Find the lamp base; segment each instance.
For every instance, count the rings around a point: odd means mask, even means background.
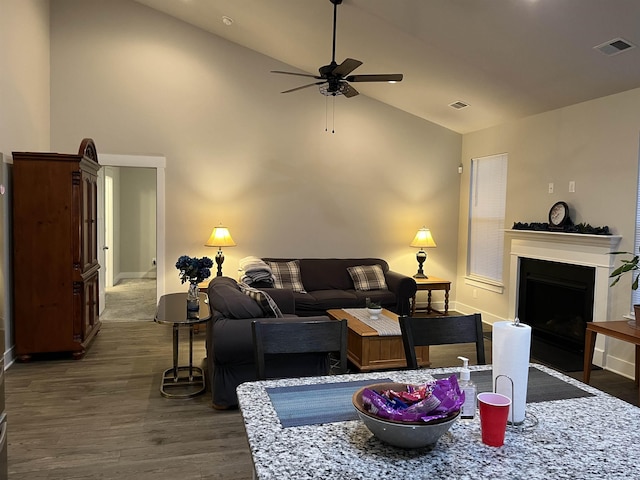
[[[418,269],[417,273],[413,276],[413,278],[424,279],[429,278],[424,274],[423,269],[423,264],[425,261],[427,257],[427,253],[423,250],[422,249],[417,253],[416,258],[418,262]]]
[[[217,265],[217,277],[222,276],[222,265],[224,261],[224,256],[220,247],[219,250],[216,255],[215,260],[215,261]]]

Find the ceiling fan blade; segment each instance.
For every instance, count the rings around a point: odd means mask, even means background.
[[[306,77],[318,79],[321,79],[322,77],[316,75],[299,73],[282,71],[271,71],[271,73],[273,73],[291,75]]]
[[[403,80],[403,74],[372,74],[368,75],[350,75],[344,79],[350,82],[398,82]]]
[[[360,66],[363,62],[351,58],[347,58],[339,65],[335,68],[333,70],[331,73],[338,76],[343,77],[347,75]]]
[[[317,85],[321,85],[327,82],[323,81],[321,82],[316,82],[298,87],[280,92],[283,93],[288,93],[292,92],[306,88]]]
[[[350,98],[358,95],[359,93],[356,89],[347,83],[345,82],[342,87],[341,90],[342,93],[345,97]]]

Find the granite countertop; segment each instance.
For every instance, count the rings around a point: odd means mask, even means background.
[[[257,479],[315,479],[376,480],[382,478],[412,479],[416,478],[435,479],[623,479],[640,478],[640,464],[635,453],[640,442],[640,409],[590,386],[540,365],[532,366],[593,394],[587,397],[527,404],[527,415],[536,417],[539,425],[526,429],[508,426],[503,447],[490,447],[482,444],[478,415],[471,421],[458,420],[433,448],[407,450],[389,446],[379,441],[359,420],[286,428],[282,428],[265,388],[270,387],[337,382],[389,378],[399,382],[422,383],[432,379],[431,375],[459,372],[458,368],[385,372],[251,382],[240,385],[237,390],[254,464]],[[490,370],[492,366],[474,366],[471,370]]]

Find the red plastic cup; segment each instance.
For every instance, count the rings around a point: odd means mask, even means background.
[[[511,399],[501,394],[489,392],[484,392],[477,395],[479,409],[481,430],[482,442],[487,445],[496,447],[503,446]]]

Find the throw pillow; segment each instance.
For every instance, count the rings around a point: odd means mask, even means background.
[[[363,266],[346,267],[353,281],[355,289],[361,291],[387,289],[384,273],[380,265],[367,265]]]
[[[292,289],[295,292],[306,293],[301,279],[299,262],[296,260],[293,261],[285,262],[268,262],[271,268],[274,279],[274,288]]]
[[[238,283],[241,291],[246,295],[253,299],[260,307],[266,316],[271,317],[281,318],[284,316],[273,299],[265,292],[249,286],[249,285],[242,283]]]

